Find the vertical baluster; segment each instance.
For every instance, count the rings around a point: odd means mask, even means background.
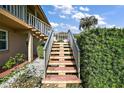
[[[41,22],[39,22],[39,27],[41,33]]]
[[[28,24],[30,25],[31,24],[30,22],[31,18],[30,20],[30,14],[28,14]]]
[[[32,14],[32,25],[34,28],[34,18]]]
[[[12,13],[12,5],[10,5],[10,13]]]
[[[13,14],[16,15],[16,8],[14,4],[13,9]]]
[[[45,23],[44,25],[44,32],[46,36],[45,27]]]
[[[37,30],[37,20],[35,16],[34,17],[34,26]]]
[[[40,22],[41,30],[40,30],[42,33],[42,22]]]
[[[27,13],[28,15],[27,10],[27,6],[25,4],[24,9],[24,18],[26,22],[28,22],[27,17]]]
[[[18,17],[18,5],[16,5],[16,17]]]
[[[44,23],[43,26],[43,33],[45,33],[44,28]]]

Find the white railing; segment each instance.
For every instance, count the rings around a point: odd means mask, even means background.
[[[54,36],[57,41],[63,41],[64,39],[68,39],[68,34],[64,32],[56,32]]]
[[[73,35],[69,29],[68,33],[68,37],[70,45],[73,51],[73,55],[76,62],[76,66],[78,71],[78,76],[80,79],[80,51],[78,47],[77,43]]]
[[[44,68],[44,77],[45,79],[47,67],[49,59],[51,52],[52,46],[54,39],[54,31],[51,31],[51,32],[48,38],[46,44],[45,42],[44,51],[44,64],[45,62],[44,66],[45,70]]]
[[[44,22],[32,14],[27,12],[27,6],[19,5],[0,5],[0,9],[1,8],[7,11],[18,18],[25,22],[34,28],[38,30],[44,34],[48,36],[49,34],[49,32],[51,28],[48,24]]]
[[[37,29],[46,35],[49,35],[50,28],[46,23],[42,21],[38,18],[30,13],[28,13],[28,24]]]

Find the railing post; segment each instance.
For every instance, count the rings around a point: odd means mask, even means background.
[[[52,48],[53,38],[54,32],[52,30],[51,32],[44,47],[44,79],[46,75],[46,73],[47,65],[49,60],[50,54]]]
[[[80,51],[78,51],[78,76],[80,79]]]
[[[79,79],[80,77],[80,51],[76,42],[73,35],[69,29],[68,31],[68,39],[70,43],[71,47],[73,51],[74,58],[76,63],[78,74]]]

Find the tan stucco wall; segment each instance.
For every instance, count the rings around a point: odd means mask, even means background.
[[[37,56],[37,48],[39,41],[38,39],[34,38],[33,41],[33,53],[36,58]]]
[[[27,57],[27,49],[26,40],[28,36],[25,32],[26,31],[20,30],[14,30],[10,28],[4,26],[0,26],[0,29],[7,30],[8,32],[8,50],[4,51],[1,52],[0,50],[0,65],[4,64],[5,62],[6,61],[7,61],[10,56],[14,57],[17,53],[24,53]]]

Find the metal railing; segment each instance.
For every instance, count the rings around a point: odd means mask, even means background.
[[[45,42],[44,51],[44,61],[45,64],[44,67],[45,65],[44,69],[45,67],[44,72],[44,77],[45,79],[47,67],[49,59],[51,52],[52,46],[54,39],[54,31],[51,31],[51,32],[48,38],[46,44]]]
[[[50,26],[38,18],[32,14],[28,12],[27,11],[27,6],[21,5],[0,5],[0,9],[1,8],[7,11],[16,17],[27,23],[29,25],[38,30],[44,34],[48,36],[50,32],[49,32],[51,28]]]
[[[55,40],[59,41],[63,41],[64,39],[68,39],[68,34],[64,32],[56,32],[54,36],[55,38]]]
[[[28,19],[28,24],[35,28],[36,29],[40,31],[46,35],[49,35],[50,27],[38,18],[30,13],[26,13],[28,14],[28,17],[27,21]]]
[[[76,62],[76,66],[78,71],[78,76],[80,79],[80,51],[78,47],[77,43],[73,35],[69,29],[68,33],[68,37],[70,45],[73,51],[73,55]]]

